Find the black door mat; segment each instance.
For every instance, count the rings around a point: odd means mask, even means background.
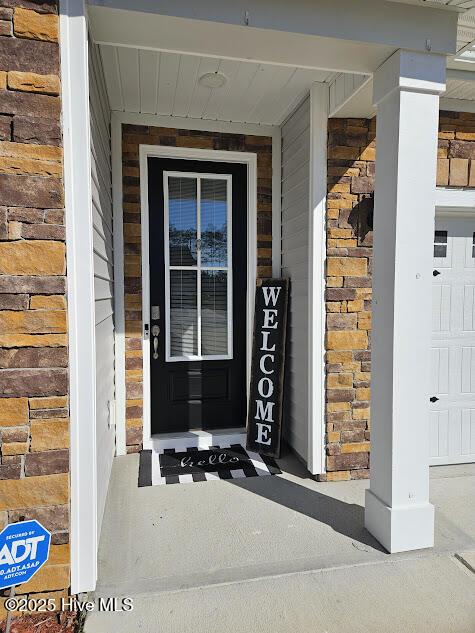
[[[240,443],[228,446],[211,446],[204,448],[188,448],[182,452],[174,449],[166,449],[162,451],[143,450],[140,454],[138,487],[168,484],[197,482],[224,479],[233,479],[280,474],[281,472],[274,459],[246,450]]]

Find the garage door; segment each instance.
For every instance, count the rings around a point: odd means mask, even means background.
[[[432,365],[430,411],[430,457],[432,465],[471,462],[475,461],[475,219],[464,217],[437,217],[434,244],[433,299]]]

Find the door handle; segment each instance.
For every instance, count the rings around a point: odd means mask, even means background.
[[[433,270],[433,276],[435,277],[441,274],[440,271],[436,270]]]
[[[153,358],[154,360],[158,359],[158,336],[160,332],[160,329],[158,325],[154,325],[152,326],[153,348]]]
[[[430,397],[430,402],[433,403],[437,402],[439,399],[439,398],[435,396],[431,396],[433,397]]]

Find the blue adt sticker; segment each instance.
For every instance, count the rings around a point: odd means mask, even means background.
[[[22,584],[30,580],[35,573],[39,570],[48,559],[51,538],[51,534],[36,519],[7,525],[0,533],[0,589]]]

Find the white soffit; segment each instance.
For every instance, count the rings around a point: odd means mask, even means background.
[[[475,9],[471,9],[460,15],[458,19],[457,40],[457,54],[449,60],[448,66],[452,68],[466,69],[467,70],[475,69],[475,53],[474,49],[475,41]]]
[[[272,125],[280,124],[309,90],[313,82],[329,81],[336,75],[328,71],[207,57],[109,45],[100,45],[108,94],[112,110],[138,113],[184,117],[207,120]],[[204,86],[198,79],[208,73],[221,73],[227,78],[224,86],[215,89]]]

